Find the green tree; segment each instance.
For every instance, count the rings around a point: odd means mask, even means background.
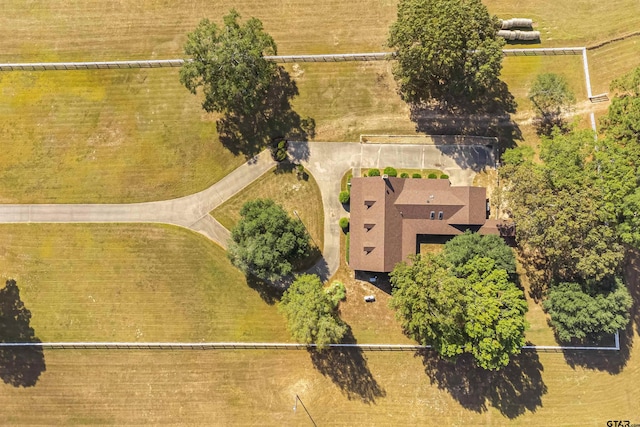
[[[416,255],[411,264],[404,262],[398,264],[390,274],[393,290],[390,304],[392,308],[396,310],[396,315],[406,333],[422,345],[431,345],[442,356],[451,358],[463,353],[465,347],[466,339],[464,332],[466,296],[466,287],[464,281],[448,273],[446,268],[446,264],[441,257]]]
[[[502,238],[496,235],[481,235],[467,230],[465,233],[454,237],[445,244],[444,256],[447,262],[451,264],[456,275],[460,276],[467,263],[478,256],[490,258],[495,261],[495,268],[504,270],[509,274],[515,274],[516,270],[515,257],[512,249],[506,244]]]
[[[478,366],[490,370],[497,370],[507,365],[511,355],[518,354],[524,344],[524,332],[527,324],[524,318],[527,308],[522,292],[510,280],[506,270],[496,268],[496,262],[490,258],[474,257],[462,266],[458,277],[449,271],[451,266],[446,260],[446,256],[432,256],[422,257],[417,255],[411,265],[402,262],[396,266],[391,274],[393,289],[391,304],[406,333],[424,345],[432,345],[441,356],[452,358],[463,353],[472,354]]]
[[[589,279],[599,280],[616,273],[622,260],[622,248],[618,242],[618,236],[614,228],[615,218],[606,205],[605,190],[598,172],[598,165],[593,162],[594,152],[593,138],[590,132],[573,131],[565,135],[555,133],[553,139],[543,139],[540,156],[544,163],[536,164],[524,160],[520,165],[508,168],[509,172],[507,189],[503,194],[507,202],[508,208],[516,224],[518,244],[523,253],[541,259],[549,272],[542,279],[553,277],[554,281],[579,281]]]
[[[629,310],[632,304],[632,298],[620,278],[616,277],[610,285],[606,283],[603,290],[601,285],[596,286],[595,292],[585,291],[584,286],[577,283],[560,283],[552,287],[549,292],[548,298],[544,301],[543,305],[550,315],[551,321],[559,338],[563,341],[569,341],[574,338],[596,338],[603,334],[610,334],[624,328],[630,320]]]
[[[318,276],[306,274],[298,277],[284,293],[278,309],[286,316],[288,328],[296,341],[307,344],[315,343],[319,349],[325,348],[327,344],[340,342],[347,331],[347,327],[337,314],[337,306],[339,301],[340,287],[336,286],[329,288],[329,292],[325,291]]]
[[[240,15],[233,9],[223,19],[222,29],[207,19],[202,20],[193,32],[188,35],[188,39],[184,47],[185,53],[190,57],[185,63],[180,72],[180,82],[194,94],[200,86],[204,94],[203,109],[208,112],[235,113],[250,114],[255,111],[266,95],[270,86],[278,76],[278,68],[276,64],[265,59],[263,55],[277,55],[277,49],[273,38],[264,31],[260,20],[252,18],[242,24],[238,22]]]
[[[613,81],[610,90],[615,93],[608,110],[608,114],[603,119],[602,124],[607,136],[621,142],[626,145],[631,142],[640,142],[640,66],[620,78]],[[636,144],[636,151],[640,150]]]
[[[607,114],[602,121],[605,138],[598,142],[598,150],[595,154],[599,165],[602,178],[602,185],[605,190],[606,207],[608,212],[613,212],[616,218],[617,230],[622,241],[640,249],[640,219],[638,215],[640,202],[640,67],[612,83],[611,90],[615,93]]]
[[[563,76],[551,73],[545,73],[537,76],[530,90],[528,95],[534,106],[537,112],[534,122],[537,128],[539,134],[550,135],[554,127],[564,130],[568,130],[565,122],[563,118],[563,114],[569,111],[575,102],[575,97],[567,81]]]
[[[310,238],[302,222],[291,218],[280,205],[269,199],[258,199],[245,203],[240,212],[241,218],[231,232],[231,239],[228,250],[229,259],[246,274],[251,274],[263,280],[276,280],[292,272],[294,263],[307,256],[310,252]]]
[[[480,367],[490,370],[496,370],[508,365],[511,356],[520,353],[525,342],[524,333],[527,327],[525,316],[528,308],[522,292],[510,281],[507,271],[501,268],[497,268],[497,263],[491,258],[476,256],[464,265],[465,280],[471,288],[469,291],[470,297],[465,308],[465,314],[466,322],[464,328],[467,337],[466,351],[471,353]]]
[[[497,84],[501,69],[503,39],[497,37],[496,33],[500,26],[497,18],[490,16],[485,6],[478,0],[401,0],[398,5],[397,20],[391,25],[388,45],[396,51],[396,62],[393,70],[402,98],[409,103],[418,104],[465,99],[475,100]]]

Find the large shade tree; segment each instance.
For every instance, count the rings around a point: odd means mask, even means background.
[[[409,263],[404,262],[397,265],[391,274],[393,289],[391,304],[406,333],[424,345],[431,345],[442,357],[453,358],[464,353],[472,354],[477,365],[487,370],[497,370],[507,365],[512,355],[520,353],[524,340],[526,304],[522,291],[509,281],[507,270],[496,268],[496,262],[491,258],[476,256],[460,266],[458,274],[454,274],[444,255],[422,257],[418,255]]]
[[[347,325],[338,317],[337,308],[340,298],[335,298],[331,287],[325,290],[320,279],[317,275],[306,274],[297,277],[290,287],[285,291],[278,309],[284,314],[287,320],[288,328],[296,341],[306,344],[316,344],[318,349],[324,349],[328,344],[340,342],[347,330]]]
[[[202,20],[193,32],[189,33],[184,49],[188,57],[180,72],[180,80],[185,87],[195,94],[198,88],[202,87],[204,96],[203,107],[207,112],[250,114],[255,111],[266,96],[270,87],[278,77],[278,68],[276,64],[266,60],[264,55],[277,55],[277,47],[272,37],[264,31],[261,21],[255,18],[248,19],[244,24],[239,22],[240,16],[237,11],[232,10],[223,19],[222,28],[207,19]]]
[[[404,100],[413,104],[424,104],[457,101],[461,99],[473,100],[480,97],[497,84],[501,69],[503,39],[497,37],[496,33],[500,26],[497,18],[490,16],[486,8],[480,0],[400,0],[397,13],[397,21],[391,25],[388,45],[396,51],[397,62],[394,67],[394,75],[399,84],[399,91]]]
[[[270,199],[258,199],[245,203],[240,212],[241,218],[231,232],[231,239],[228,250],[228,255],[233,264],[244,272],[265,280],[276,280],[292,272],[294,263],[308,255],[310,251],[310,238],[302,222],[289,216],[283,208]]]
[[[548,312],[552,323],[559,338],[564,341],[569,341],[573,338],[596,338],[605,333],[611,334],[625,327],[630,319],[629,311],[633,302],[628,290],[619,278],[614,278],[602,283],[594,284],[590,286],[577,283],[560,283],[551,287],[548,296],[543,305]]]

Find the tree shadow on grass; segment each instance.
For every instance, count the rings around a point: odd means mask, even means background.
[[[333,347],[321,351],[315,350],[309,350],[313,365],[323,375],[331,379],[341,390],[349,400],[358,400],[368,404],[375,403],[376,399],[386,396],[386,392],[376,381],[368,367],[367,360],[361,348],[337,348]],[[343,342],[346,343],[357,343],[349,326]]]
[[[506,148],[511,148],[517,146],[517,141],[522,140],[522,133],[517,123],[512,120],[510,115],[516,112],[516,104],[515,99],[509,91],[506,83],[500,82],[484,96],[472,101],[464,100],[451,100],[434,105],[411,105],[410,118],[416,125],[416,131],[429,135],[453,135],[491,137],[498,138],[495,147],[500,155]],[[441,138],[437,146],[445,154],[453,158],[460,167],[469,168],[477,172],[484,169],[486,165],[486,156],[475,153],[468,147],[461,148],[458,144],[461,139]],[[469,138],[466,144],[471,144],[473,139]],[[452,150],[451,146],[455,146],[458,150]],[[478,144],[487,142],[478,140]]]
[[[266,281],[249,274],[246,277],[246,281],[248,286],[259,294],[259,295],[268,305],[273,305],[281,299],[283,294],[286,287],[279,283],[270,283]]]
[[[630,352],[633,345],[633,327],[630,323],[626,329],[620,332],[620,351],[575,350],[568,349],[563,351],[564,357],[568,365],[574,369],[579,366],[588,369],[607,372],[612,375],[619,374],[625,367],[630,356]],[[609,342],[596,343],[595,346],[611,346],[613,343],[613,337],[607,337]]]
[[[216,125],[220,141],[225,147],[235,155],[243,155],[248,159],[253,157],[275,141],[286,139],[306,140],[315,137],[315,121],[311,118],[303,118],[293,110],[290,101],[299,94],[297,86],[283,67],[279,67],[276,76],[262,102],[251,114],[245,114],[238,112],[230,112],[217,121]]]
[[[547,393],[547,388],[543,381],[541,373],[543,368],[536,351],[525,350],[519,356],[514,356],[508,366],[497,372],[485,370],[476,366],[471,355],[460,356],[456,362],[450,362],[443,359],[433,351],[421,351],[415,354],[422,358],[426,373],[431,383],[435,385],[440,389],[448,391],[464,408],[480,413],[488,410],[488,405],[498,409],[504,416],[513,419],[523,415],[526,411],[535,412],[542,404],[542,396]]]
[[[20,298],[19,291],[15,280],[8,280],[5,287],[0,290],[0,343],[36,343],[41,342],[35,335],[34,329],[30,327],[31,312],[24,305]],[[30,387],[36,384],[42,372],[46,370],[43,351],[41,347],[28,347],[0,347],[0,377],[6,383],[16,387]]]

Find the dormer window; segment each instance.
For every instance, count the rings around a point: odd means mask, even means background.
[[[443,211],[439,211],[438,215],[438,219],[441,220],[443,219]]]
[[[433,220],[435,219],[435,211],[431,211],[430,214],[430,219]]]

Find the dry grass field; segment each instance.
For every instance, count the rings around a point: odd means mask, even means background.
[[[0,202],[86,202],[109,203],[166,199],[192,193],[213,184],[245,159],[231,155],[218,141],[214,117],[201,113],[198,98],[190,95],[177,81],[177,70],[0,73],[0,132],[6,147],[0,154]],[[0,62],[128,59],[180,57],[187,32],[204,16],[217,20],[233,5],[245,16],[258,16],[279,45],[281,54],[372,51],[383,50],[388,26],[395,18],[395,1],[323,1],[279,0],[265,4],[253,1],[172,1],[151,0],[143,2],[54,0],[46,2],[5,1],[0,19]],[[302,64],[286,67],[298,84],[300,95],[293,102],[296,111],[317,121],[317,140],[356,140],[361,133],[411,133],[416,130],[405,105],[396,94],[388,63],[367,64]],[[543,33],[543,46],[586,45],[629,33],[640,24],[636,1],[622,0],[607,4],[593,1],[517,3],[495,0],[486,2],[490,11],[504,17],[529,15]],[[580,101],[585,93],[580,58],[506,58],[503,77],[519,104],[517,120],[526,123],[531,115],[526,93],[537,72],[561,72],[569,77]],[[607,90],[610,81],[640,62],[637,37],[590,52],[595,94]],[[538,139],[523,131],[527,144],[536,145]]]
[[[244,277],[227,259],[222,249],[198,234],[177,227],[140,224],[122,225],[78,225],[29,224],[29,225],[0,225],[0,271],[3,288],[6,278],[16,279],[22,301],[32,314],[31,325],[41,341],[267,341],[288,340],[284,322],[273,306],[267,304],[248,286]]]
[[[293,413],[294,397],[298,395],[318,425],[368,426],[373,425],[506,425],[601,426],[611,419],[638,421],[637,384],[640,380],[638,335],[627,365],[618,376],[598,368],[570,367],[561,353],[529,353],[521,361],[526,377],[500,378],[485,382],[462,371],[439,380],[428,373],[429,360],[409,352],[342,354],[353,364],[343,369],[326,367],[321,374],[306,351],[195,351],[191,352],[81,351],[46,351],[44,355],[47,367],[36,387],[23,389],[0,384],[1,425],[31,424],[64,425],[84,424],[133,425],[228,425],[303,426],[312,424],[300,403]]]
[[[442,425],[469,424],[600,425],[610,418],[637,419],[635,386],[640,379],[640,338],[636,333],[624,338],[622,353],[523,353],[504,373],[491,375],[471,368],[465,362],[453,367],[438,362],[427,354],[346,351],[317,356],[304,351],[144,351],[50,350],[41,355],[42,364],[0,363],[0,379],[37,375],[35,386],[23,388],[0,384],[0,424],[213,424],[304,425],[308,419],[299,404],[297,413],[292,412],[293,397],[298,394],[318,425]],[[145,225],[18,225],[1,227],[0,266],[3,275],[16,278],[36,336],[43,341],[64,340],[198,341],[203,340],[280,341],[289,339],[280,314],[245,283],[240,274],[228,263],[220,249],[200,236],[180,228]],[[381,342],[408,343],[387,305],[389,295],[367,283],[352,281],[350,272],[344,266],[336,276],[348,285],[347,301],[341,306],[342,316],[350,326],[354,341],[362,343]],[[551,344],[541,312],[531,311],[528,338],[537,344]],[[637,305],[640,257],[629,258],[627,273]],[[22,354],[0,350],[0,360],[21,360]],[[373,305],[362,302],[362,295],[374,293],[378,300]],[[637,329],[640,323],[636,304],[633,323]]]
[[[293,210],[297,211],[300,218],[317,246],[322,250],[324,239],[324,214],[320,190],[313,176],[308,173],[308,180],[298,179],[295,172],[282,172],[274,168],[259,178],[247,187],[210,213],[227,229],[232,229],[240,219],[240,211],[245,203],[251,200],[262,198],[272,199],[282,206],[293,217]]]
[[[632,325],[624,335],[621,353],[525,353],[501,374],[480,373],[462,362],[454,368],[410,352],[331,352],[322,357],[302,351],[44,351],[40,365],[21,366],[28,354],[0,350],[0,425],[89,424],[309,425],[310,420],[300,403],[293,413],[294,395],[299,395],[317,425],[605,425],[609,419],[627,419],[640,424],[637,387],[640,382],[640,291],[639,287],[640,256],[628,259],[627,277],[635,300]],[[178,83],[178,70],[0,73],[0,137],[0,203],[109,203],[165,199],[192,193],[213,184],[245,160],[219,144],[214,117],[201,112],[199,100]],[[201,236],[180,228],[152,225],[29,225],[0,225],[0,276],[15,278],[37,339],[44,341],[290,341],[283,318],[256,284],[250,283],[227,261],[224,251]],[[217,21],[233,6],[245,17],[258,16],[278,43],[280,54],[383,51],[388,26],[395,18],[395,0],[280,0],[268,1],[149,0],[142,2],[115,0],[51,0],[46,2],[3,0],[0,18],[0,62],[107,60],[180,57],[186,34],[205,16]],[[408,109],[396,94],[389,63],[361,64],[302,64],[286,66],[301,93],[292,103],[298,114],[316,119],[316,140],[356,140],[361,133],[414,133]],[[484,0],[491,12],[503,17],[533,17],[544,47],[590,45],[640,29],[640,6],[636,0],[529,2]],[[340,310],[357,343],[408,343],[387,304],[389,295],[367,283],[354,280],[344,265],[335,277],[348,285],[348,295]],[[536,145],[527,90],[538,72],[559,72],[567,76],[580,102],[586,95],[580,57],[506,58],[503,77],[519,105],[517,117],[526,144]],[[610,80],[640,64],[640,36],[589,51],[594,94],[607,91]],[[310,205],[314,192],[310,178],[305,198],[282,191],[300,183],[293,176],[266,176],[240,195],[282,196],[287,209],[298,209],[312,234],[322,238],[322,212]],[[539,305],[530,300],[528,339],[536,344],[555,344]],[[226,213],[215,215],[228,224],[234,223],[241,200],[231,199]],[[37,381],[33,387],[13,387],[8,379],[35,376]],[[363,295],[376,294],[377,303],[363,304]],[[576,107],[581,115],[592,107],[584,103]]]

